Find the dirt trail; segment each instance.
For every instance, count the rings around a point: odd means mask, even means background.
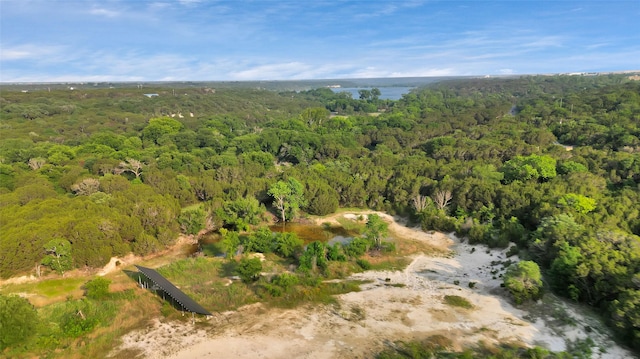
[[[404,271],[372,271],[356,274],[351,278],[371,281],[362,286],[362,291],[339,295],[337,305],[305,307],[288,310],[266,309],[258,303],[233,312],[217,313],[208,321],[212,326],[194,326],[190,324],[156,322],[148,329],[131,333],[124,337],[122,348],[141,350],[145,358],[167,358],[180,359],[229,357],[238,358],[355,358],[371,357],[397,340],[424,339],[438,334],[449,339],[454,350],[482,340],[488,343],[517,342],[529,345],[541,345],[556,351],[566,349],[566,341],[587,337],[582,325],[570,328],[558,327],[553,329],[543,318],[533,319],[529,313],[513,307],[501,294],[499,274],[504,272],[502,264],[507,259],[504,251],[492,251],[480,246],[470,246],[442,233],[427,233],[398,223],[389,215],[378,213],[390,223],[390,230],[405,237],[423,241],[436,248],[453,250],[452,255],[431,257],[423,254],[416,254]],[[607,350],[604,354],[597,351],[593,358],[619,359],[634,357],[631,353],[619,347],[605,335],[594,337],[598,346]],[[473,305],[472,309],[453,307],[444,303],[445,295],[455,295],[465,298]],[[351,219],[370,211],[354,214],[342,214],[320,219],[318,223],[335,221],[341,216]]]

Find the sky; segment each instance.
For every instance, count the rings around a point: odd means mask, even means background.
[[[508,1],[350,0],[282,0],[0,0],[0,82],[108,82],[131,81],[238,81],[440,76],[468,76],[640,70],[640,0],[584,1],[557,0],[551,1],[512,0]]]

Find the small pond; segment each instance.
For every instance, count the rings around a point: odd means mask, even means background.
[[[291,223],[287,223],[283,225],[279,224],[273,225],[268,228],[272,231],[280,233],[285,232],[290,233],[294,233],[307,244],[315,241],[328,242],[333,245],[335,239],[343,244],[347,242],[354,236],[358,234],[354,232],[346,230],[341,226],[320,226],[313,224]]]
[[[294,233],[303,240],[305,245],[315,241],[325,242],[331,245],[338,243],[345,244],[350,242],[359,233],[347,230],[341,226],[319,226],[314,224],[292,223],[287,223],[284,225],[280,224],[276,224],[268,227],[272,232],[283,233],[281,232]],[[224,256],[223,250],[219,243],[221,238],[220,234],[212,232],[201,237],[198,245],[194,245],[190,254],[198,253],[200,247],[206,256]]]

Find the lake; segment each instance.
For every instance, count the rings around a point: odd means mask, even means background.
[[[379,98],[382,99],[397,100],[401,98],[405,94],[409,93],[409,92],[416,87],[376,87],[380,90],[381,94]],[[332,88],[330,89],[336,93],[343,92],[347,92],[351,93],[354,99],[359,99],[359,90],[370,90],[374,87],[348,88],[341,88]]]

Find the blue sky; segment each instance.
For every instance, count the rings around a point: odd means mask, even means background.
[[[388,1],[378,0],[288,1],[266,0],[243,1],[219,0],[0,0],[0,82],[201,81],[317,79],[340,78],[519,74],[640,70],[640,0],[615,1],[478,1]]]

